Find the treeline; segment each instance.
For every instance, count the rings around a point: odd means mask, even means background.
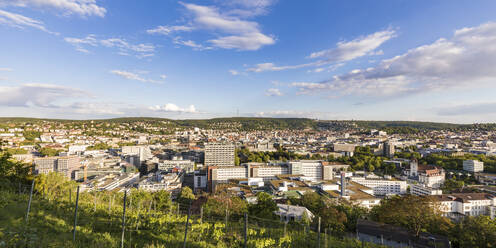
[[[397,134],[416,134],[422,132],[437,130],[466,131],[472,130],[487,131],[496,131],[496,123],[457,124],[449,123],[421,122],[411,121],[364,121],[350,120],[334,121],[316,120],[304,118],[269,118],[241,117],[202,119],[174,120],[162,118],[144,117],[128,117],[109,119],[87,120],[36,119],[36,118],[0,118],[0,126],[8,126],[5,124],[39,124],[45,121],[61,123],[67,125],[71,125],[77,128],[91,124],[96,125],[103,130],[109,130],[116,124],[142,122],[153,126],[166,128],[172,130],[196,127],[208,129],[225,129],[241,131],[264,130],[281,130],[285,129],[296,130],[315,130],[319,129],[338,130],[360,129],[366,131],[375,129]],[[171,131],[160,131],[164,134],[169,134]],[[138,127],[136,130],[140,131]]]
[[[304,155],[298,154],[294,152],[279,148],[277,151],[262,151],[258,152],[252,151],[246,148],[236,149],[235,157],[235,161],[236,165],[244,163],[253,162],[259,162],[280,161],[285,162],[293,160],[327,160],[327,156],[323,156],[319,154],[314,154],[310,155],[308,154]]]
[[[427,155],[423,157],[417,152],[401,152],[395,153],[395,157],[401,158],[405,158],[409,159],[416,158],[420,164],[427,164],[439,166],[447,170],[452,170],[463,171],[463,160],[476,160],[484,162],[484,172],[496,173],[496,156],[487,156],[483,154],[478,155],[467,153],[462,156],[453,156],[441,153],[432,153]]]
[[[355,152],[353,157],[343,156],[336,158],[332,155],[311,154],[301,155],[294,152],[279,148],[277,151],[269,152],[271,151],[259,152],[251,151],[245,148],[237,149],[235,155],[235,164],[237,165],[249,162],[259,162],[280,161],[284,162],[298,160],[322,160],[332,162],[338,162],[350,165],[351,171],[363,170],[371,172],[376,172],[389,175],[393,175],[397,170],[394,164],[384,162],[388,158],[381,156],[377,156],[372,153],[371,147],[368,146],[364,147],[356,147]]]

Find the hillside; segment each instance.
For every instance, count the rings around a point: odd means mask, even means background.
[[[412,133],[439,130],[449,130],[456,131],[477,129],[487,131],[492,130],[496,130],[496,124],[491,123],[481,124],[461,124],[411,121],[376,121],[354,120],[316,120],[304,118],[269,118],[247,117],[214,118],[212,119],[192,119],[176,120],[163,118],[147,117],[126,117],[107,119],[83,120],[45,119],[14,117],[0,117],[0,125],[15,124],[32,124],[44,122],[55,122],[63,124],[70,124],[79,125],[92,123],[96,125],[99,124],[118,124],[127,123],[131,124],[142,123],[148,124],[154,126],[177,128],[179,129],[197,127],[207,129],[218,129],[240,131],[265,130],[280,130],[284,129],[295,130],[333,130],[337,131],[350,129],[366,131],[372,129],[382,130],[391,133]]]
[[[0,247],[119,247],[122,235],[123,193],[116,192],[80,193],[75,242],[72,230],[74,222],[75,201],[76,195],[74,187],[69,187],[73,195],[69,196],[68,188],[57,188],[45,194],[35,194],[32,203],[28,223],[25,218],[28,201],[29,185],[23,185],[20,195],[17,190],[0,188]],[[127,196],[126,217],[124,232],[124,247],[183,247],[188,205],[181,204],[162,204],[152,195],[134,191]],[[244,217],[229,214],[228,221],[222,216],[202,215],[197,212],[190,215],[186,247],[244,247]],[[276,220],[267,220],[249,216],[247,235],[247,247],[316,247],[317,234],[302,225],[295,223],[286,225]],[[378,247],[371,244],[362,244],[354,239],[333,237],[329,235],[321,234],[321,247]]]

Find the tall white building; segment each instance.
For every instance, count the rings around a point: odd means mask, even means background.
[[[205,146],[205,153],[204,166],[235,166],[235,148],[234,144],[230,143],[207,143]]]
[[[468,171],[473,173],[478,172],[482,172],[484,169],[484,164],[482,161],[474,160],[464,160],[463,163],[463,170]]]

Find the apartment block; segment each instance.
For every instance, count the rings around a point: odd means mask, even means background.
[[[205,146],[205,153],[204,166],[235,166],[235,148],[234,144],[226,143],[207,143]]]

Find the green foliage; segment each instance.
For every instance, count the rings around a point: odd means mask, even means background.
[[[248,207],[247,202],[237,196],[231,197],[226,194],[221,194],[214,196],[209,196],[206,202],[203,206],[205,214],[212,216],[221,217],[225,216],[227,210],[230,215],[234,214],[235,215],[242,216],[243,214],[248,212]]]
[[[110,146],[105,143],[98,143],[92,146],[87,147],[87,150],[107,150],[112,147]]]
[[[327,159],[319,154],[313,154],[312,156],[304,155],[300,155],[290,151],[279,149],[274,152],[252,152],[245,148],[236,150],[236,155],[235,159],[239,159],[239,163],[256,162],[267,162],[275,160],[276,161],[304,160],[314,160]]]
[[[255,204],[250,205],[248,208],[250,215],[256,216],[261,218],[270,219],[276,219],[277,217],[274,212],[278,209],[276,204],[272,198],[272,196],[267,193],[263,192],[259,192],[257,195],[257,203]]]
[[[153,200],[156,205],[156,209],[162,211],[170,211],[172,208],[172,203],[170,195],[170,193],[164,190],[160,190],[160,191],[155,192],[152,197],[153,197]]]
[[[37,151],[39,152],[41,156],[46,157],[57,156],[60,152],[60,150],[55,149],[47,147],[42,147],[44,148],[41,148]]]
[[[446,194],[451,193],[457,190],[459,190],[463,188],[465,184],[464,181],[460,181],[453,179],[446,179],[444,183],[441,188],[443,192],[444,193]]]
[[[496,247],[496,219],[491,220],[488,216],[479,216],[477,217],[467,217],[457,224],[452,233],[453,240],[461,247],[470,247],[479,248]]]
[[[4,151],[13,155],[20,154],[27,154],[28,152],[27,150],[20,148],[7,148],[5,149],[4,150]]]
[[[26,182],[31,179],[29,174],[31,169],[30,166],[21,162],[17,161],[13,159],[10,153],[4,152],[0,148],[0,182],[6,183],[17,182]]]
[[[451,156],[441,153],[432,153],[420,159],[420,154],[413,152],[402,152],[394,154],[397,157],[410,159],[414,157],[418,159],[419,163],[426,164],[430,164],[440,166],[447,170],[463,170],[463,160],[478,160],[484,162],[484,171],[491,173],[496,173],[496,156],[487,156],[482,154],[478,155],[472,154],[466,154],[462,156]]]
[[[41,133],[37,131],[26,131],[26,129],[23,133],[24,138],[29,141],[34,141],[35,139],[40,137]]]
[[[435,206],[430,203],[433,201],[426,197],[422,197],[411,195],[406,195],[404,196],[395,196],[382,200],[380,205],[374,207],[371,212],[372,219],[376,221],[405,227],[418,236],[422,232],[432,232],[446,235],[452,227],[453,225],[449,219],[440,216]]]
[[[333,158],[331,157],[327,160],[332,161],[340,162],[345,164],[349,164],[352,170],[364,170],[372,172],[376,171],[381,172],[385,174],[394,173],[395,171],[383,161],[387,159],[381,156],[377,156],[372,153],[371,147],[366,146],[364,147],[356,147],[355,150],[354,156],[352,157],[343,156],[338,158]]]
[[[74,192],[77,185],[75,181],[72,181],[62,174],[55,172],[51,172],[48,174],[41,174],[35,177],[35,191],[47,198],[48,200],[52,200],[62,196],[66,195],[70,192]]]
[[[195,196],[190,188],[186,186],[182,188],[178,198],[178,202],[182,203],[180,204],[189,205],[195,198]]]

